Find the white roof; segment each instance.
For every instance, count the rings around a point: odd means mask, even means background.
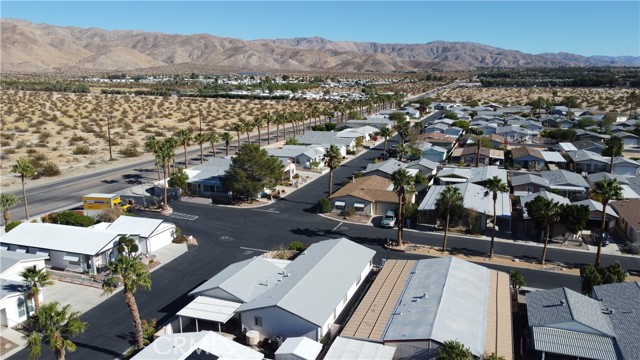
[[[162,336],[146,347],[131,359],[136,360],[182,360],[186,359],[195,352],[199,350],[212,354],[219,358],[226,359],[249,360],[259,360],[263,359],[263,354],[233,341],[225,337],[210,331],[203,331],[199,332],[167,334]]]
[[[540,151],[545,161],[547,162],[566,163],[566,161],[564,157],[563,157],[561,153],[554,151]]]
[[[640,194],[636,193],[629,185],[622,184],[620,185],[623,191],[623,198],[625,199],[629,199],[640,198]]]
[[[375,251],[344,238],[321,241],[312,245],[286,267],[285,272],[275,285],[251,301],[240,306],[238,312],[246,311],[270,307],[278,307],[292,314],[319,326],[323,326],[368,264],[372,261]]]
[[[458,188],[463,198],[463,204],[466,209],[471,209],[481,213],[485,213],[493,217],[493,203],[491,193],[486,197],[484,196],[485,188],[479,185],[471,183],[452,184],[451,186]],[[423,211],[434,210],[438,199],[447,186],[443,185],[438,185],[430,188],[427,194],[417,209]],[[511,217],[511,203],[509,193],[498,193],[498,198],[496,204],[496,208],[497,216]]]
[[[558,148],[562,149],[564,151],[575,151],[579,150],[571,143],[567,142],[562,142],[558,144]]]
[[[142,237],[149,238],[153,233],[163,222],[163,220],[129,216],[121,216],[110,225],[103,231],[124,235],[138,235]]]
[[[212,298],[205,296],[197,296],[194,300],[178,312],[176,315],[222,323],[226,323],[234,314],[236,310],[242,303]]]
[[[118,235],[113,233],[100,230],[65,225],[42,223],[23,223],[1,237],[0,238],[0,243],[16,245],[26,247],[45,249],[90,255],[95,255],[103,251],[114,247],[118,239]]]
[[[117,196],[119,195],[115,194],[111,193],[112,194],[104,193],[93,193],[83,196],[86,197],[91,197],[108,198],[112,198]]]
[[[299,359],[311,360],[315,360],[321,352],[323,345],[306,337],[291,337],[286,339],[282,345],[278,349],[275,353],[277,359],[279,355],[295,355]]]
[[[396,349],[393,347],[366,341],[357,340],[344,338],[339,336],[335,339],[325,357],[323,358],[326,360],[341,360],[345,359],[354,360],[392,360]]]

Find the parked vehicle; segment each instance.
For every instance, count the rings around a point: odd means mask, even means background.
[[[100,211],[104,210],[118,207],[124,211],[128,211],[131,205],[125,202],[123,202],[118,194],[91,193],[83,197],[83,209],[86,211]]]
[[[604,234],[601,230],[597,230],[592,232],[594,240],[595,245],[597,245],[600,241],[602,245],[602,247],[606,247],[608,245],[613,241],[611,235],[607,232],[605,230]]]
[[[392,210],[388,210],[383,218],[381,222],[381,226],[387,228],[392,228],[395,226],[396,220],[395,212]]]

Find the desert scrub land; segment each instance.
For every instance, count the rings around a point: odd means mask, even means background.
[[[515,88],[511,87],[478,87],[474,88],[458,88],[444,91],[439,94],[437,101],[468,103],[476,99],[480,104],[489,103],[495,103],[505,105],[521,105],[540,97],[559,102],[564,98],[571,96],[575,97],[582,108],[589,108],[596,109],[607,112],[624,112],[628,111],[628,104],[626,101],[627,96],[634,89],[622,88],[565,88],[519,87]]]
[[[48,170],[43,176],[56,176],[56,167],[62,176],[87,172],[93,169],[122,164],[139,154],[144,154],[144,139],[152,134],[158,138],[169,136],[182,129],[198,132],[199,126],[199,115],[201,111],[203,132],[214,130],[221,132],[236,122],[253,119],[264,112],[304,110],[306,102],[256,100],[190,98],[61,93],[6,90],[0,92],[2,128],[0,135],[1,162],[0,169],[2,191],[19,187],[19,178],[10,173],[11,167],[19,157],[27,157],[34,162],[38,162]],[[110,163],[107,136],[107,121],[110,117],[111,138],[114,161]]]

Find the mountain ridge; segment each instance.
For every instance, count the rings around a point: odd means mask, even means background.
[[[106,72],[154,69],[158,71],[192,67],[224,70],[367,72],[383,73],[434,70],[465,70],[480,67],[547,67],[570,66],[640,66],[640,57],[626,56],[587,56],[565,53],[528,54],[517,50],[507,50],[487,45],[468,42],[450,42],[438,40],[422,44],[411,44],[341,41],[334,41],[319,37],[300,37],[288,39],[269,39],[247,40],[204,34],[185,35],[135,30],[106,30],[95,27],[87,28],[38,24],[19,19],[1,18],[1,60],[2,72],[35,73],[62,72]]]

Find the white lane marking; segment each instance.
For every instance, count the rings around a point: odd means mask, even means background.
[[[340,222],[337,226],[332,229],[332,231],[336,231],[339,227],[343,225],[343,222]]]
[[[240,247],[240,249],[256,251],[265,252],[269,252],[269,250],[260,249],[245,247]]]

